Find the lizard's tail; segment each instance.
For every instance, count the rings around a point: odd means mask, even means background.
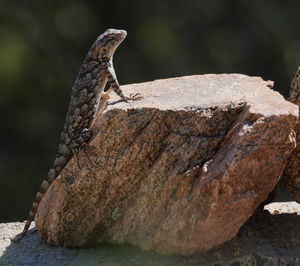
[[[23,231],[15,237],[16,238],[12,240],[15,242],[17,242],[19,241],[24,237],[28,230],[31,224],[34,219],[39,205],[44,195],[48,189],[51,183],[49,179],[48,180],[43,180],[43,181],[41,185],[39,191],[36,195],[35,199],[33,203],[24,227]]]

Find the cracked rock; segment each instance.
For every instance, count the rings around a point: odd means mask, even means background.
[[[126,95],[139,92],[144,96],[143,100],[127,103],[120,101],[118,96],[112,94],[107,107],[93,127],[95,134],[88,147],[73,158],[50,187],[41,203],[35,220],[40,236],[53,246],[78,247],[97,242],[128,243],[163,254],[180,254],[187,255],[206,251],[235,237],[241,227],[253,213],[259,204],[265,200],[276,185],[286,164],[288,158],[295,147],[295,137],[293,129],[297,123],[298,113],[297,106],[287,101],[278,93],[270,89],[272,82],[239,74],[205,75],[189,76],[121,86]]]

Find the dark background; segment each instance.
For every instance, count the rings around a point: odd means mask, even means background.
[[[87,51],[98,35],[108,28],[126,29],[128,33],[127,39],[121,44],[114,58],[114,63],[120,84],[124,84],[148,81],[155,79],[195,74],[216,73],[240,73],[257,76],[276,81],[274,89],[287,96],[291,80],[300,61],[300,1],[245,1],[197,0],[181,1],[177,0],[163,1],[103,1],[99,0],[87,1],[44,1],[0,0],[0,118],[0,222],[22,220],[26,218],[35,194],[42,180],[53,162],[69,100],[71,88]]]

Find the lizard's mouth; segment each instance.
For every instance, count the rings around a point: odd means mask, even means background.
[[[113,33],[109,33],[109,37],[110,35],[112,39],[117,42],[117,41],[122,42],[125,38],[127,36],[127,32],[124,30],[120,30],[110,29],[106,31],[110,31]]]
[[[113,29],[107,29],[103,34],[98,37],[98,39],[107,39],[109,41],[120,41],[120,42],[124,40],[127,35],[127,31],[123,30]]]

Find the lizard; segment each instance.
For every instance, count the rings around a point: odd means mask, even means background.
[[[56,157],[52,167],[43,181],[36,195],[24,227],[23,231],[14,238],[13,242],[18,242],[24,237],[36,215],[37,210],[42,199],[52,182],[58,177],[62,170],[70,160],[74,154],[77,154],[82,148],[86,146],[93,135],[91,128],[92,125],[99,116],[99,112],[103,111],[103,104],[101,103],[102,107],[98,108],[101,101],[107,101],[108,97],[108,93],[112,90],[119,95],[121,99],[127,102],[130,100],[138,100],[142,98],[139,93],[128,97],[125,96],[120,88],[114,69],[112,60],[116,49],[125,38],[127,34],[126,30],[109,29],[99,36],[91,47],[81,67],[78,75],[72,88],[71,98],[61,136]],[[102,93],[105,87],[108,81],[110,86],[107,93]]]

